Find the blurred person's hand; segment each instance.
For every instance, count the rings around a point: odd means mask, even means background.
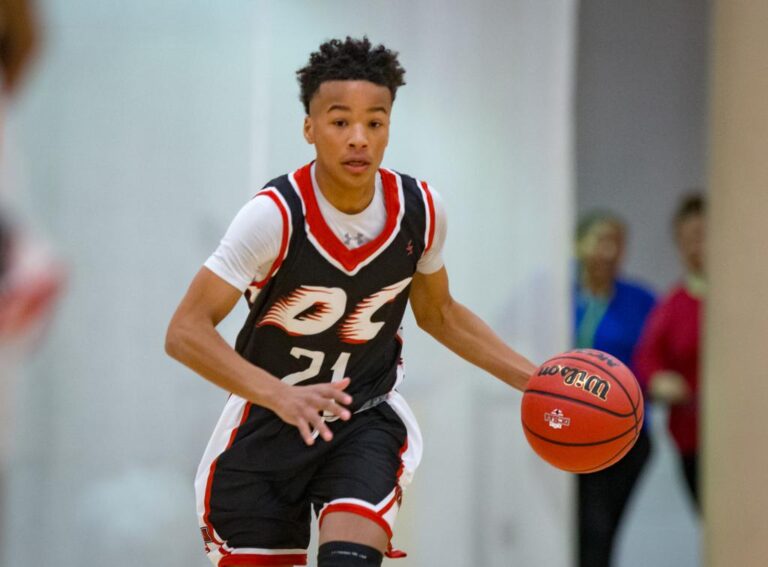
[[[672,405],[681,404],[689,401],[692,394],[690,388],[682,375],[673,371],[666,370],[657,372],[652,375],[649,384],[649,392],[652,398],[658,401]]]
[[[20,339],[34,339],[40,335],[48,321],[64,284],[64,268],[49,253],[47,247],[23,235],[12,233],[7,235],[0,243],[0,346],[12,342],[17,345]]]

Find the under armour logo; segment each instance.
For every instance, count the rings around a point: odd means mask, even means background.
[[[409,256],[412,255],[414,250],[412,241],[411,239],[406,247],[407,253]]]
[[[346,233],[343,235],[344,243],[348,248],[354,242],[357,247],[361,246],[366,243],[367,239],[365,237],[362,233],[358,233],[354,236],[349,233]]]

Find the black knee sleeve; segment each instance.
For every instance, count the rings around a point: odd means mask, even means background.
[[[354,543],[338,541],[334,541],[323,544],[319,547],[318,558],[318,567],[380,567],[383,559],[382,553],[375,549],[365,545]]]

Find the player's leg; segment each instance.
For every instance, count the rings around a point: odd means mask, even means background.
[[[354,416],[350,422],[334,426],[334,447],[325,463],[317,470],[309,488],[320,522],[320,546],[318,554],[318,567],[380,567],[384,555],[395,557],[401,553],[392,550],[390,543],[396,518],[402,498],[402,487],[407,485],[420,457],[421,447],[420,433],[407,407],[399,396],[395,395],[389,401]]]
[[[337,512],[325,516],[320,531],[319,541],[318,562],[319,567],[365,566],[378,567],[381,563],[389,542],[389,535],[379,524],[357,514],[344,512]]]

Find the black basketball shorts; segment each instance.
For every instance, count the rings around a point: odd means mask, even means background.
[[[318,438],[313,446],[306,446],[297,429],[272,416],[266,423],[243,435],[251,408],[258,409],[237,396],[230,397],[211,438],[199,467],[195,482],[198,516],[207,554],[216,567],[250,564],[259,565],[306,565],[312,507],[321,524],[327,514],[340,511],[358,514],[379,524],[391,539],[403,489],[409,484],[421,457],[422,442],[418,426],[405,400],[396,392],[391,392],[385,401],[372,408],[356,414],[347,422],[335,421],[328,424],[335,436],[330,443]]]

